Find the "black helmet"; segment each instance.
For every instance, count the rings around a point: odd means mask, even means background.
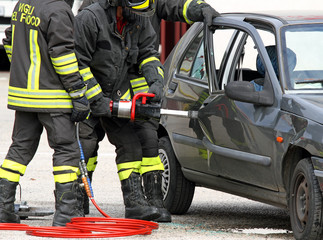
[[[155,11],[155,0],[109,0],[111,6],[120,6],[128,8],[133,12],[139,15],[146,16],[144,17],[149,17],[153,15]]]

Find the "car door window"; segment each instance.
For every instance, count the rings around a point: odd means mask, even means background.
[[[201,79],[204,76],[200,77],[202,76],[197,75],[197,69],[204,65],[203,50],[201,54],[200,48],[201,50],[201,41],[203,36],[203,32],[200,32],[197,36],[192,42],[186,52],[180,64],[179,73],[180,75],[188,77],[196,77]],[[194,68],[193,72],[192,68]]]
[[[204,46],[203,41],[200,45],[200,46],[194,61],[193,64],[192,70],[190,75],[191,77],[203,80],[206,80],[206,72],[205,65],[204,50]]]
[[[226,69],[221,86],[222,90],[228,81],[249,81],[256,84],[255,85],[256,90],[262,90],[263,79],[266,71],[258,54],[258,50],[252,38],[246,33],[240,30],[237,40],[234,44],[231,52],[227,62]],[[274,34],[266,30],[257,29],[263,41],[265,46],[273,65],[275,71],[278,73],[278,66],[276,50],[276,46]]]
[[[235,41],[237,33],[237,30],[233,29],[219,28],[218,27],[213,34],[213,40],[214,56],[215,66],[218,78],[216,79],[219,81],[218,84],[222,81],[223,75],[223,68],[225,64],[225,62],[229,61],[230,56],[230,52],[232,52],[231,46],[233,41]]]

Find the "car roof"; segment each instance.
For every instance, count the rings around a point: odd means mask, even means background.
[[[322,22],[323,24],[323,12],[321,11],[310,10],[302,11],[286,11],[288,10],[283,11],[279,11],[275,10],[276,11],[263,11],[247,12],[225,13],[221,14],[222,17],[242,17],[250,19],[259,20],[264,20],[272,22],[273,21],[277,22],[277,20],[281,22],[283,25],[288,24],[310,23],[315,22]]]

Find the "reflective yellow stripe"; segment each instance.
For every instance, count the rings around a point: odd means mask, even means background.
[[[141,93],[147,93],[149,91],[149,87],[148,86],[144,86],[144,87],[134,89],[133,92],[134,94]]]
[[[147,93],[149,89],[147,82],[144,77],[139,77],[141,78],[138,78],[130,80],[130,81],[132,88],[134,94],[136,94],[140,92],[143,92]]]
[[[12,49],[11,45],[4,45],[5,50],[8,58],[9,60],[9,62],[11,62],[12,54]]]
[[[123,169],[131,169],[129,168],[135,169],[139,169],[141,164],[141,161],[132,161],[134,162],[129,162],[118,164],[117,167],[118,171],[122,170]]]
[[[146,59],[142,61],[143,62],[139,65],[139,69],[141,69],[141,67],[149,62],[153,61],[157,61],[160,62],[160,60],[156,57],[150,57]]]
[[[163,79],[164,77],[164,70],[163,72],[162,68],[158,67],[157,70],[158,68],[158,72],[162,77]]]
[[[141,86],[147,85],[147,83],[144,77],[139,77],[141,78],[138,78],[130,80],[130,81],[132,88],[138,87]]]
[[[183,10],[183,15],[185,20],[188,24],[192,24],[194,22],[190,20],[187,18],[187,10],[189,5],[192,1],[193,0],[189,0],[185,2]]]
[[[161,160],[159,156],[155,156],[157,157],[144,157],[143,156],[141,165],[156,165],[161,163]]]
[[[15,26],[16,25],[12,25],[12,36],[10,50],[10,54],[7,55],[9,60],[9,62],[11,62],[12,56],[13,44],[14,40]]]
[[[76,172],[80,169],[77,167],[70,166],[64,165],[62,166],[54,166],[53,168],[54,172],[57,171],[63,171],[70,170],[74,172]]]
[[[12,96],[18,97],[31,98],[39,99],[40,98],[49,99],[54,98],[52,99],[63,98],[70,99],[70,97],[68,93],[64,90],[37,90],[27,89],[9,86],[8,94]]]
[[[72,182],[76,180],[77,178],[77,174],[76,172],[74,173],[69,173],[54,175],[54,181],[59,183],[63,183]]]
[[[54,172],[63,171],[73,171],[73,173],[69,173],[55,174],[54,177],[54,181],[60,183],[72,182],[73,181],[77,179],[77,173],[79,173],[79,168],[77,167],[69,166],[63,165],[65,166],[54,166],[53,168]]]
[[[28,99],[24,98],[14,97],[9,96],[8,99],[8,105],[20,107],[37,108],[66,108],[66,109],[74,107],[72,105],[72,103],[70,99],[63,100],[65,99],[59,99],[53,100],[55,99],[50,100],[38,99]]]
[[[75,54],[76,53],[72,53],[59,57],[55,58],[51,58],[51,60],[54,66],[58,66],[57,67],[77,62],[77,60]]]
[[[12,51],[12,46],[10,45],[4,45],[4,47],[7,53],[9,52],[11,55]]]
[[[139,10],[143,10],[149,7],[149,1],[151,0],[146,0],[144,3],[137,6],[132,6],[133,9]]]
[[[142,166],[139,171],[141,175],[147,172],[153,171],[157,171],[159,170],[164,171],[164,167],[163,163],[160,163],[160,164],[152,166]]]
[[[15,26],[13,23],[12,28],[12,35],[11,46],[13,47],[14,40],[15,30]]]
[[[160,170],[164,171],[164,166],[159,156],[155,157],[148,158],[146,157],[142,158],[142,162],[140,170],[139,169],[140,174],[143,174],[147,172],[152,171]]]
[[[65,75],[77,72],[79,72],[78,63],[76,62],[60,67],[58,67],[54,66],[56,73],[61,75]]]
[[[80,73],[84,81],[86,81],[92,78],[94,78],[94,77],[91,71],[90,72],[90,68],[86,68],[81,70],[80,69]]]
[[[29,45],[30,43],[30,60],[31,64],[29,69],[28,72],[28,83],[27,88],[30,89],[39,89],[39,76],[40,72],[41,58],[40,51],[37,39],[38,39],[38,31],[36,30],[31,29],[30,32],[29,36],[30,40]]]
[[[11,160],[5,159],[2,165],[2,167],[8,169],[19,172],[19,173],[23,175],[24,174],[26,170],[26,166],[24,165]]]
[[[130,89],[128,89],[126,93],[123,95],[122,95],[121,99],[126,100],[130,100],[131,98]]]
[[[87,165],[87,170],[92,172],[95,171],[97,164],[97,156],[89,158]]]
[[[0,178],[3,178],[8,180],[12,182],[19,182],[20,178],[20,174],[16,173],[13,173],[0,168]]]
[[[70,97],[74,99],[76,98],[80,98],[84,96],[87,90],[87,86],[85,85],[83,85],[85,86],[80,89],[73,90],[69,92]]]
[[[86,94],[87,99],[90,99],[102,92],[102,89],[100,85],[98,84],[95,85],[95,86],[87,90],[85,96]]]
[[[120,172],[118,172],[119,180],[121,181],[126,179],[130,177],[128,176],[130,176],[132,172],[137,172],[137,173],[139,172],[138,169],[127,169],[129,170],[124,170]]]

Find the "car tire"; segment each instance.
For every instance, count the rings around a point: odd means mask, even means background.
[[[159,155],[164,165],[165,170],[163,174],[163,181],[162,186],[164,198],[164,204],[171,214],[185,214],[188,210],[192,202],[194,194],[195,188],[195,184],[185,178],[181,170],[181,167],[174,153],[169,137],[162,137],[159,141]]]
[[[322,193],[319,187],[318,181],[314,173],[313,167],[310,159],[306,158],[301,160],[296,166],[291,179],[290,190],[289,208],[291,224],[293,232],[295,239],[317,240],[322,239],[323,231],[322,207],[323,207]]]

